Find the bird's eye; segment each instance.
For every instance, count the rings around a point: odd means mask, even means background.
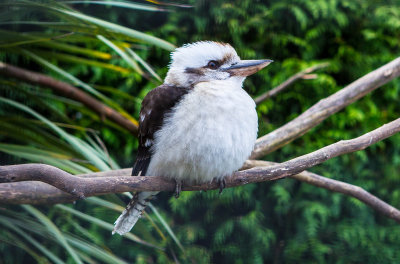
[[[213,60],[212,60],[208,62],[207,67],[211,69],[217,69],[219,66],[218,62]]]

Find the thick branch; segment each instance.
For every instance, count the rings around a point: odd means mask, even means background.
[[[138,131],[138,125],[129,120],[113,109],[107,106],[96,99],[90,96],[81,90],[71,85],[57,80],[43,74],[27,70],[4,63],[0,61],[0,74],[1,74],[16,78],[32,84],[43,86],[50,88],[55,91],[67,97],[78,101],[82,103],[100,115],[102,119],[107,118],[112,121],[131,132],[132,134],[136,135]]]
[[[259,158],[279,148],[304,134],[310,129],[316,126],[329,116],[337,112],[372,91],[400,75],[400,57],[368,74],[359,79],[332,95],[320,101],[302,114],[293,120],[281,127],[264,136],[259,138],[256,142],[255,148],[250,158],[255,159]]]
[[[307,75],[317,70],[327,67],[330,63],[320,63],[322,64],[315,65],[297,73],[276,87],[255,98],[254,100],[257,105],[264,101],[280,92],[285,89],[296,81],[300,79],[302,79]]]
[[[46,183],[37,181],[26,181],[24,182],[4,183],[0,183],[0,204],[46,204],[69,203],[78,200],[77,196],[72,195]]]
[[[77,177],[59,169],[48,165],[38,164],[26,164],[22,165],[13,165],[0,167],[0,183],[4,183],[24,181],[41,181],[47,183],[56,187],[79,198],[110,193],[116,193],[130,191],[174,191],[175,181],[162,177],[149,176],[135,177],[118,176],[112,177],[108,176],[99,178],[83,177]],[[400,118],[357,138],[350,140],[341,141],[330,145],[316,151],[270,167],[255,168],[237,172],[227,179],[226,184],[227,187],[233,187],[250,183],[275,180],[281,178],[297,174],[305,170],[337,156],[363,149],[400,131]],[[219,184],[214,181],[212,182],[199,185],[184,185],[182,190],[206,190],[219,188]]]
[[[68,203],[78,200],[78,197],[63,191],[53,186],[43,182],[37,181],[23,181],[25,182],[0,183],[0,204],[45,204]],[[123,169],[85,174],[77,175],[80,177],[88,178],[103,177],[130,176],[132,169]],[[2,167],[0,167],[0,174],[2,170]],[[69,175],[73,178],[75,176]]]
[[[77,197],[62,191],[52,186],[42,182],[17,182],[15,183],[6,183],[0,184],[0,204],[45,204],[66,203],[76,201]],[[290,177],[315,186],[327,189],[334,192],[338,192],[355,198],[359,200],[386,216],[400,222],[400,211],[392,206],[386,203],[358,186],[331,179],[306,171],[290,176]],[[131,172],[131,168],[118,170],[80,175],[80,177],[87,177],[91,178],[98,177],[129,176]],[[247,160],[242,169],[248,169],[256,167],[266,167],[278,164],[273,162],[254,160]]]

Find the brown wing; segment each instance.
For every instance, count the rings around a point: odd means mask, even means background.
[[[161,128],[165,116],[182,98],[188,91],[190,89],[163,84],[149,92],[145,97],[142,103],[139,120],[139,144],[137,158],[133,167],[132,175],[138,175],[145,176],[152,156],[152,148],[154,141],[154,134]]]

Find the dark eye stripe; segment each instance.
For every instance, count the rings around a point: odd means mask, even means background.
[[[203,73],[202,69],[197,68],[193,68],[187,67],[189,68],[185,68],[185,73],[188,73],[193,74],[202,75]]]

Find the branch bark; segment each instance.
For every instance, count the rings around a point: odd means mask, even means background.
[[[0,184],[0,204],[46,204],[67,203],[75,201],[79,198],[75,196],[62,191],[55,187],[42,182],[24,182],[6,183]],[[300,173],[289,177],[306,183],[332,191],[341,193],[355,198],[369,206],[373,209],[394,220],[400,223],[400,211],[366,191],[361,187],[321,176],[307,171],[304,171]],[[102,177],[129,176],[132,168],[80,175],[78,177],[95,178]],[[248,160],[241,169],[248,169],[256,167],[270,167],[279,163],[257,160]]]
[[[285,89],[296,81],[300,79],[302,79],[307,75],[315,71],[326,67],[329,66],[329,63],[321,63],[305,69],[305,70],[299,72],[292,76],[288,79],[276,87],[255,98],[254,100],[257,105],[271,97],[277,94]]]
[[[48,165],[40,164],[25,164],[21,165],[0,166],[0,183],[7,183],[23,181],[39,181],[47,183],[79,198],[110,193],[116,193],[130,191],[173,191],[175,186],[175,181],[163,177],[147,176],[128,177],[120,171],[112,171],[113,177],[107,172],[101,174],[105,177],[98,177],[94,178],[89,175],[82,177],[74,176],[57,168]],[[266,181],[270,181],[294,175],[325,161],[343,154],[361,150],[400,131],[400,118],[393,121],[355,139],[340,141],[313,152],[282,163],[274,165],[270,167],[254,168],[237,172],[227,179],[226,184],[227,187],[233,187],[250,183]],[[219,189],[219,184],[214,181],[212,182],[199,185],[184,185],[182,189],[186,191],[199,190]],[[0,202],[4,202],[7,196],[12,196],[12,193],[8,194],[3,192],[0,198]],[[9,189],[14,186],[8,186]]]
[[[398,58],[366,75],[359,79],[332,95],[320,101],[296,118],[283,126],[275,130],[268,134],[257,139],[253,152],[250,159],[257,159],[270,153],[306,133],[307,131],[321,123],[325,119],[357,100],[400,75],[400,58]]]
[[[329,190],[335,192],[341,193],[355,198],[359,200],[369,206],[373,209],[381,213],[387,217],[391,218],[400,223],[400,210],[388,204],[377,197],[366,191],[362,188],[358,186],[332,179],[331,179],[306,171],[301,172],[301,173],[290,176],[289,177],[312,185]],[[246,168],[260,167],[271,166],[278,164],[277,163],[265,161],[255,160],[249,160],[245,163]]]
[[[78,197],[63,191],[47,183],[31,180],[33,181],[29,181],[6,183],[0,183],[0,204],[52,204],[73,202],[79,199]],[[76,177],[91,178],[125,176],[130,176],[133,169],[129,168],[127,169],[123,169],[86,174],[76,175],[78,176],[69,175],[67,176]],[[40,167],[43,164],[34,164]],[[0,174],[3,167],[0,166]],[[20,164],[15,166],[21,166]]]
[[[117,124],[126,129],[134,135],[136,136],[138,131],[138,125],[129,120],[119,113],[81,90],[69,84],[57,80],[43,74],[27,70],[4,63],[0,61],[0,74],[16,78],[29,83],[47,87],[69,98],[79,101],[100,115],[101,119],[107,118]]]

